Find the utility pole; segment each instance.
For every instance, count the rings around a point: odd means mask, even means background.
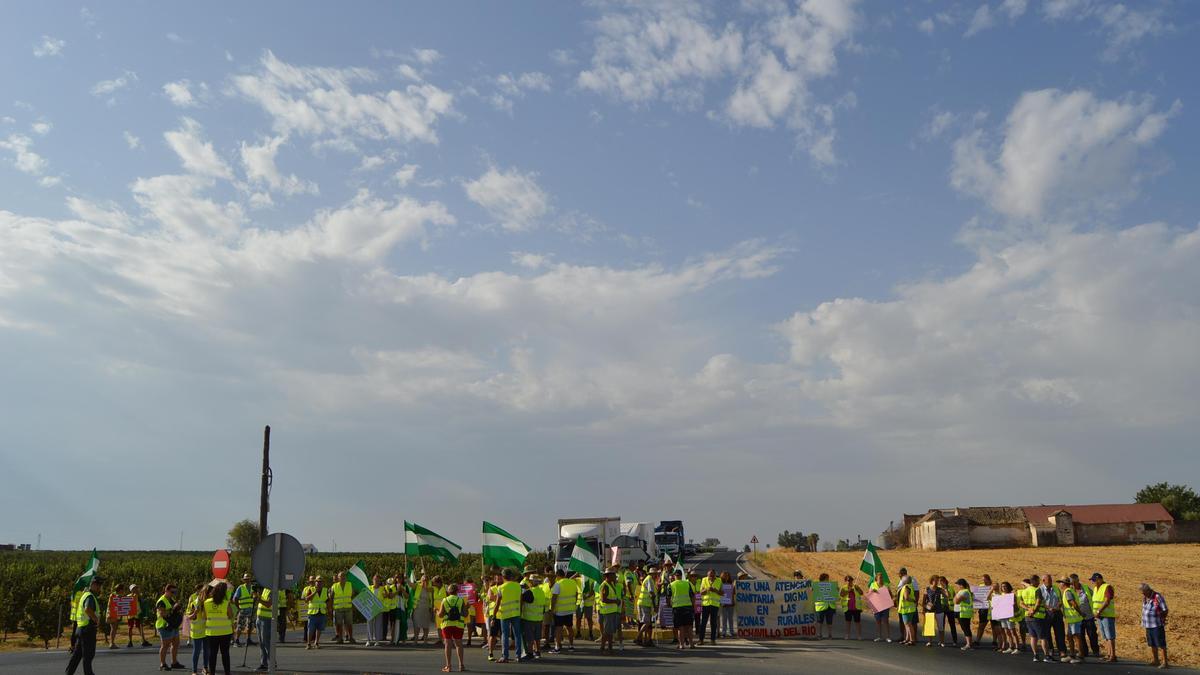
[[[268,528],[269,494],[272,478],[269,458],[270,436],[270,425],[264,427],[262,469],[260,495],[259,540],[262,541],[267,536]]]

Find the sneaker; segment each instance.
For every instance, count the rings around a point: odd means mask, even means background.
[[[233,646],[237,647],[241,647],[243,646],[240,640],[238,640],[233,642]]]
[[[878,637],[872,641],[877,643],[882,641],[882,638],[878,638]]]
[[[557,648],[555,648],[550,650],[549,649],[549,653],[554,654],[560,654],[561,650]]]
[[[494,655],[490,654],[487,656],[487,660],[490,662],[495,662],[496,659],[495,659]]]

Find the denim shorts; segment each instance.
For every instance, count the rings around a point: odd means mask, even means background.
[[[1082,635],[1082,622],[1076,622],[1074,623],[1066,623],[1066,635]]]
[[[1044,618],[1039,618],[1027,617],[1025,621],[1029,635],[1036,639],[1043,639],[1047,638],[1046,621]]]
[[[177,638],[179,637],[180,633],[179,629],[167,629],[166,628],[157,630],[160,640],[165,641]]]
[[[1111,617],[1099,617],[1096,619],[1101,636],[1104,640],[1116,640],[1116,629],[1115,618]]]
[[[818,624],[825,624],[832,625],[833,623],[836,612],[836,608],[828,608],[817,613],[817,620]]]
[[[917,612],[913,612],[911,613],[898,613],[899,620],[901,624],[908,624],[917,625]]]
[[[308,620],[308,630],[312,632],[319,633],[325,629],[326,625],[326,615],[322,614],[315,615],[309,615]]]
[[[1166,649],[1166,640],[1165,627],[1160,626],[1158,627],[1145,629],[1147,646]]]
[[[890,609],[887,609],[880,612],[875,612],[874,616],[876,620],[880,620],[887,621],[890,616]]]

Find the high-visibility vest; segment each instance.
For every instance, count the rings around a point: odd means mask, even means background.
[[[189,621],[189,637],[194,640],[205,638],[206,621],[202,613],[197,613],[196,618]],[[195,612],[199,606],[199,595],[194,593],[189,598],[186,610],[189,615]]]
[[[594,581],[590,579],[585,579],[582,586],[581,596],[582,598],[582,606],[585,608],[590,608],[595,606],[597,589]]]
[[[308,612],[308,616],[321,615],[326,613],[328,597],[328,589],[322,588],[318,591],[315,586],[311,588],[313,592],[309,599]]]
[[[74,622],[78,622],[79,604],[81,598],[86,591],[76,591],[71,597],[69,610],[70,616],[70,621]]]
[[[233,630],[232,624],[227,614],[228,600],[219,604],[215,603],[213,599],[208,599],[204,601],[205,625],[205,635],[210,637],[228,635],[232,634]]]
[[[564,578],[559,580],[557,584],[559,588],[558,601],[555,609],[556,613],[561,614],[574,613],[578,604],[579,584],[574,579]]]
[[[242,584],[237,589],[238,598],[237,603],[238,610],[248,610],[252,608],[254,603],[254,595],[251,587],[247,584]]]
[[[298,617],[302,617],[307,615],[308,601],[304,599],[304,595],[311,586],[305,586],[301,591],[299,596],[296,600]]]
[[[545,599],[544,613],[550,612],[551,608],[552,591],[553,583],[548,579],[539,586],[542,588]]]
[[[915,613],[917,609],[915,600],[911,586],[905,585],[898,589],[897,598],[897,611],[901,614],[908,614]]]
[[[159,596],[156,602],[156,609],[158,603],[165,603],[166,607],[164,608],[166,613],[169,613],[175,604],[164,594]],[[157,616],[157,611],[156,614],[155,629],[160,630],[166,628],[168,624],[166,620],[161,616]]]
[[[821,612],[830,609],[830,605],[828,602],[816,599],[814,594],[814,612]],[[707,605],[707,596],[705,596],[706,602]]]
[[[955,594],[954,601],[954,608],[960,619],[970,619],[974,611],[974,597],[972,592],[967,589],[961,589]]]
[[[1092,603],[1093,613],[1104,618],[1116,618],[1115,603],[1115,591],[1114,591],[1112,600],[1103,611],[1100,610],[1101,606],[1105,603],[1107,591],[1110,587],[1108,583],[1103,583],[1096,588],[1092,598]]]
[[[855,609],[861,611],[863,608],[863,595],[860,589],[852,583],[848,585],[841,587],[839,592],[838,611],[843,612],[849,611],[849,597],[852,593],[855,598]]]
[[[273,607],[266,607],[260,602],[257,609],[257,617],[270,619],[272,616],[272,611]],[[260,601],[269,601],[272,597],[271,590],[265,587],[260,594]],[[284,608],[286,607],[284,594],[280,593],[279,601],[279,616],[284,616]]]
[[[1037,587],[1031,587],[1018,590],[1018,597],[1023,604],[1027,606],[1032,606],[1038,604],[1039,595]],[[1045,617],[1045,609],[1044,604],[1038,606],[1037,610],[1031,613],[1024,606],[1026,616],[1030,618],[1039,619]]]
[[[684,579],[680,579],[671,582],[669,586],[671,598],[671,606],[674,608],[688,607],[692,605],[692,601],[693,587],[690,581]]]
[[[533,597],[533,602],[523,603],[521,609],[521,617],[523,621],[540,622],[543,617],[546,601],[546,597],[542,586],[538,585],[532,585],[527,589]]]
[[[499,594],[500,602],[497,614],[499,619],[503,620],[508,619],[517,618],[521,616],[521,598],[522,590],[519,583],[515,581],[505,581],[499,588]]]
[[[655,601],[654,596],[657,590],[653,577],[647,576],[643,581],[639,589],[637,600],[638,605],[644,607],[655,607]]]
[[[333,609],[336,611],[352,608],[353,592],[353,587],[347,582],[341,582],[339,583],[334,583],[331,588],[333,595]]]
[[[85,610],[86,599],[90,598],[96,603],[94,594],[88,590],[80,593],[78,601],[76,605],[75,611],[77,626],[80,628],[90,625],[91,621]]]
[[[603,581],[600,585],[599,592],[599,604],[597,612],[601,615],[614,614],[620,612],[620,603],[616,585],[612,584],[607,581]],[[614,604],[609,604],[613,601],[618,601]],[[605,602],[606,597],[609,602]]]
[[[722,581],[718,578],[711,578],[706,577],[701,581],[702,606],[709,607],[719,607],[721,599],[719,592],[722,587]],[[707,591],[715,591],[719,593],[715,596]],[[827,608],[827,606],[818,609],[817,611]]]
[[[444,614],[440,619],[441,628],[450,627],[465,628],[465,612],[464,601],[456,595],[447,595],[441,601],[440,606]],[[458,607],[460,614],[460,619],[456,621],[446,618],[445,614],[453,607]]]
[[[433,603],[432,607],[441,607],[443,601],[448,595],[444,587],[439,587],[434,589],[433,590],[432,597]],[[442,619],[435,617],[435,623],[438,629],[443,627]]]
[[[1076,607],[1072,607],[1071,602],[1074,601],[1078,606],[1079,602],[1078,594],[1071,588],[1067,588],[1063,594],[1063,604],[1062,608],[1064,621],[1068,624],[1080,623],[1083,619],[1082,615]]]

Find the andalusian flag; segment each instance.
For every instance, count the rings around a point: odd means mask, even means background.
[[[435,559],[455,563],[462,550],[460,546],[430,530],[413,523],[404,520],[405,538],[405,553],[410,556],[429,556]]]
[[[531,549],[523,542],[511,534],[491,523],[483,520],[482,529],[482,555],[484,564],[500,567],[522,567]]]
[[[568,564],[568,570],[577,572],[583,576],[589,578],[598,583],[602,580],[600,561],[596,553],[588,545],[582,537],[577,537],[571,558]]]
[[[417,581],[415,570],[411,563],[407,563],[407,576],[408,584],[415,585]]]
[[[76,581],[74,585],[74,591],[79,591],[87,589],[91,582],[98,572],[100,563],[96,550],[94,548],[87,568],[84,572]]]
[[[365,571],[364,564],[361,560],[355,563],[347,572],[347,578],[352,587],[355,594],[362,591],[370,589],[370,580]]]
[[[867,548],[864,553],[864,558],[860,565],[860,571],[867,575],[873,581],[876,573],[882,574],[883,581],[885,585],[891,584],[889,578],[876,548],[868,542]]]

